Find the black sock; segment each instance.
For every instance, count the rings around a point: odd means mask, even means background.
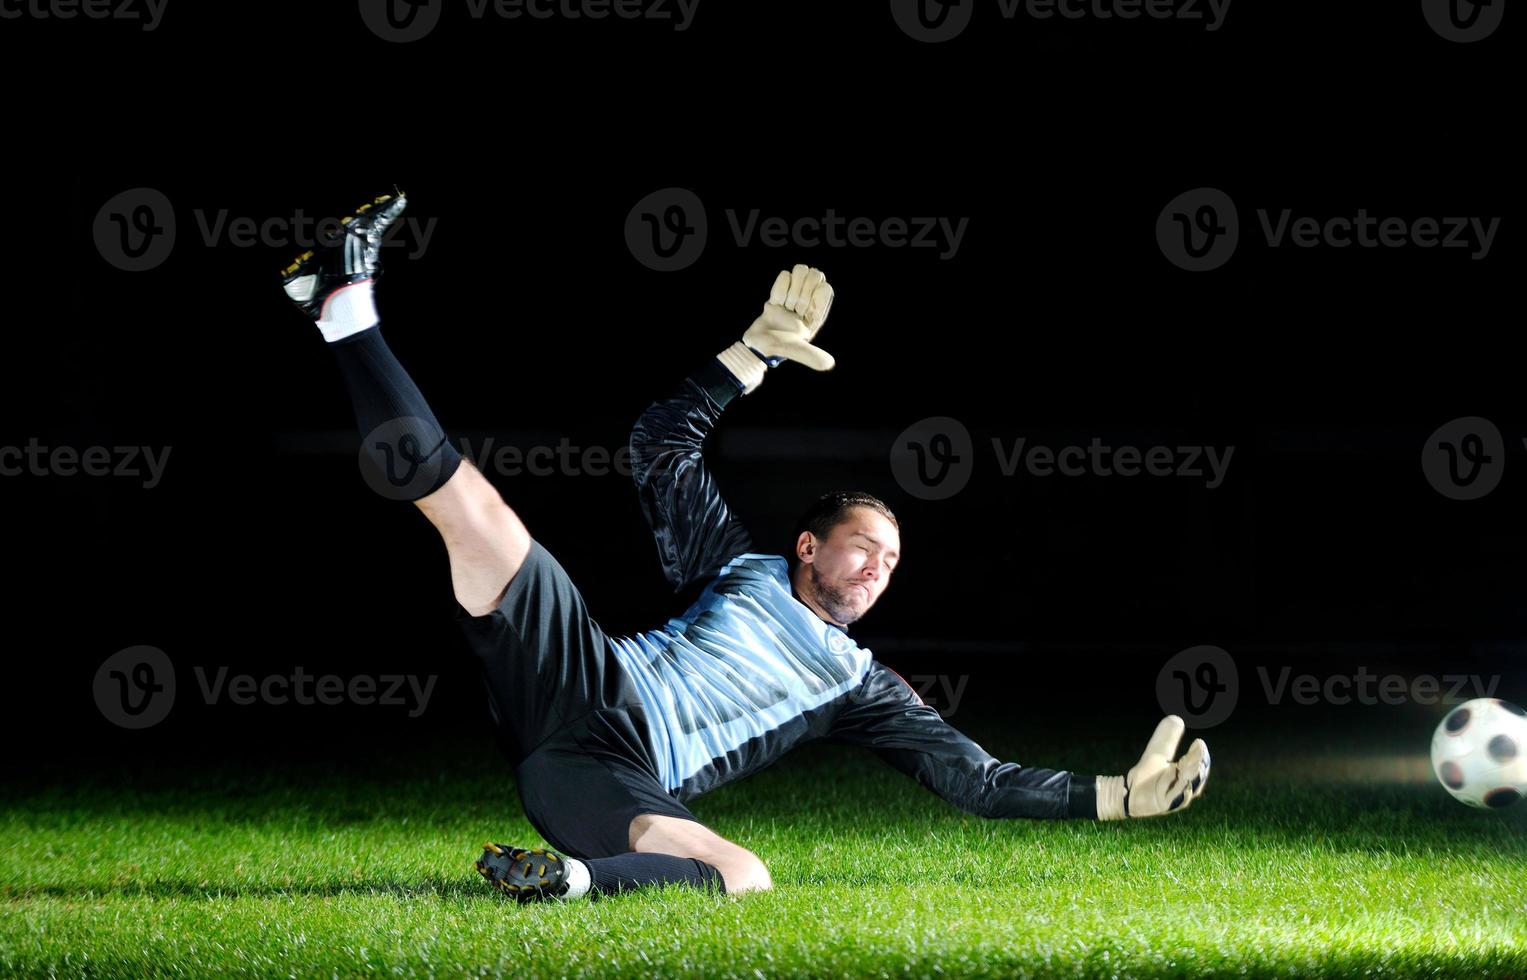
[[[608,894],[654,884],[686,884],[702,888],[713,887],[725,894],[724,880],[716,867],[697,859],[647,852],[632,852],[611,857],[592,859],[579,859],[589,868],[591,880],[590,892]]]
[[[368,483],[383,496],[396,500],[416,500],[436,491],[455,473],[461,462],[460,454],[449,442],[422,394],[386,344],[377,325],[330,344],[350,393],[362,442],[363,459],[369,462],[365,476]]]

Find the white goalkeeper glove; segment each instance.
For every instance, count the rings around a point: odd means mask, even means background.
[[[740,341],[718,355],[718,359],[744,387],[744,394],[752,392],[762,382],[767,369],[789,359],[820,371],[832,370],[836,362],[831,355],[811,343],[826,320],[835,294],[821,270],[797,264],[792,271],[779,273],[762,313],[747,330]]]
[[[1179,716],[1169,715],[1157,727],[1138,763],[1124,776],[1101,776],[1097,778],[1097,815],[1100,820],[1155,816],[1184,809],[1202,792],[1210,771],[1210,755],[1203,739],[1195,739],[1179,760],[1172,761],[1184,730],[1184,722]]]

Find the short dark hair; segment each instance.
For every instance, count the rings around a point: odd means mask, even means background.
[[[817,538],[825,541],[833,529],[848,518],[850,510],[857,507],[868,507],[880,513],[899,531],[899,524],[896,517],[885,503],[872,495],[858,491],[834,491],[823,495],[798,519],[791,540],[791,562],[795,561],[795,544],[803,531],[809,531]]]

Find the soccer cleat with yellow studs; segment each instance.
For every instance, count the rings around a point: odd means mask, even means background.
[[[316,248],[302,253],[281,271],[283,286],[289,298],[312,319],[319,319],[329,298],[343,287],[380,277],[382,240],[407,205],[406,195],[380,195],[342,219],[343,233],[332,241],[319,243]]]
[[[524,849],[490,842],[484,845],[483,855],[474,863],[477,870],[493,887],[522,903],[560,897],[569,889],[567,861],[560,855],[549,849]]]

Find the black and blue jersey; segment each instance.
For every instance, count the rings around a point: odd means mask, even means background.
[[[678,799],[685,800],[769,765],[792,747],[815,738],[863,746],[962,810],[991,817],[1095,817],[1094,779],[997,760],[924,704],[908,684],[838,627],[821,619],[793,594],[785,557],[760,552],[721,494],[702,454],[704,440],[741,387],[719,362],[711,362],[684,383],[675,396],[653,403],[635,424],[630,444],[632,467],[642,509],[654,533],[665,576],[678,593],[704,586],[688,610],[656,629],[606,640],[643,709],[637,726],[660,781]]]

